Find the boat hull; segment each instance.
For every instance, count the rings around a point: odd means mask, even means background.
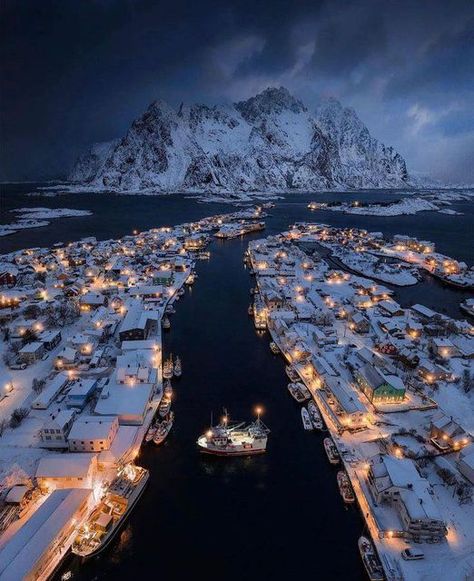
[[[200,452],[204,454],[218,456],[230,456],[234,457],[241,456],[257,455],[265,453],[266,449],[238,450],[234,451],[220,450],[205,448],[199,446]]]
[[[85,559],[88,559],[98,555],[107,548],[107,547],[115,537],[118,532],[122,527],[124,523],[127,519],[135,505],[143,493],[146,487],[146,485],[149,479],[149,473],[147,472],[143,479],[143,481],[140,485],[131,503],[127,506],[127,510],[103,541],[95,550],[87,553],[72,549],[73,553]]]

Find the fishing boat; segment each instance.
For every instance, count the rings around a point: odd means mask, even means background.
[[[82,557],[90,557],[98,554],[106,548],[123,524],[143,492],[149,477],[149,471],[133,464],[127,464],[120,469],[116,478],[112,483],[98,506],[91,514],[87,520],[79,529],[72,545],[72,552]]]
[[[296,382],[299,381],[299,376],[295,369],[290,365],[285,367],[285,370],[288,377],[292,382]]]
[[[292,397],[299,403],[304,403],[305,400],[303,396],[298,388],[297,384],[291,383],[287,384],[287,388]]]
[[[170,379],[166,379],[164,382],[164,395],[170,398],[171,398],[172,394],[172,385]]]
[[[170,411],[171,407],[171,397],[165,394],[162,398],[158,408],[158,413],[161,418],[163,418],[167,416]]]
[[[180,288],[177,293],[178,296],[182,296],[186,293],[185,292],[184,288]]]
[[[340,493],[343,498],[344,502],[349,503],[355,503],[355,496],[348,475],[343,471],[339,471],[337,475],[337,480]]]
[[[191,272],[186,279],[185,282],[186,285],[190,286],[194,284],[196,276],[195,273]]]
[[[318,430],[322,430],[324,427],[323,421],[320,413],[315,402],[310,400],[307,407],[310,418],[313,425],[314,429]]]
[[[249,424],[244,422],[238,423],[231,423],[226,413],[220,424],[216,426],[212,426],[212,420],[210,429],[196,441],[201,452],[212,455],[223,456],[244,456],[261,454],[266,451],[268,436],[270,431],[260,419],[258,411],[258,415],[257,420]]]
[[[270,342],[270,350],[271,350],[273,354],[279,354],[280,352],[280,350],[278,346],[274,341]]]
[[[371,541],[367,537],[361,536],[358,541],[358,547],[362,560],[370,581],[383,581],[385,578],[382,566],[375,551],[375,549]]]
[[[153,438],[153,443],[156,445],[160,445],[165,440],[169,433],[173,425],[174,419],[174,412],[170,412],[168,417],[157,424],[156,430],[155,434]]]
[[[181,377],[182,373],[182,366],[180,358],[177,356],[175,360],[173,372],[175,377]]]
[[[309,431],[313,430],[313,425],[310,418],[309,414],[306,408],[302,406],[301,410],[301,414],[303,425],[305,430]]]
[[[337,465],[340,461],[339,453],[332,439],[328,437],[326,437],[323,442],[326,454],[331,464]]]
[[[171,355],[169,358],[165,360],[163,367],[163,378],[166,379],[170,379],[173,377],[174,371],[173,361]]]
[[[295,400],[299,403],[303,403],[311,397],[309,392],[305,386],[299,382],[294,383],[289,383],[287,387],[289,392]]]
[[[174,314],[177,312],[171,304],[168,304],[165,309],[165,313],[169,315]]]
[[[165,315],[162,320],[162,328],[166,330],[170,329],[171,325],[169,318]]]
[[[146,443],[150,442],[153,438],[156,432],[156,427],[153,423],[149,428],[144,438]]]
[[[253,316],[253,305],[249,305],[248,310],[248,312],[247,310],[249,316]]]

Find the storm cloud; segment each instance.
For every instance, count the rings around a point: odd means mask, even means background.
[[[409,169],[422,171],[444,180],[474,182],[474,4],[470,1],[419,0],[299,1],[290,3],[277,0],[227,2],[208,0],[199,2],[135,0],[99,0],[84,2],[67,2],[56,0],[4,0],[1,6],[0,180],[44,179],[65,176],[77,154],[91,142],[119,137],[150,102],[160,97],[173,103],[202,101],[214,103],[244,99],[271,85],[284,85],[312,108],[323,94],[337,97],[346,105],[353,106],[375,136],[396,147],[408,161]]]

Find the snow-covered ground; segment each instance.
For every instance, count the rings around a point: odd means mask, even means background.
[[[18,208],[10,211],[18,215],[18,221],[5,225],[0,225],[0,236],[4,236],[16,233],[18,230],[42,227],[48,225],[50,220],[55,219],[74,217],[80,217],[92,215],[92,211],[64,208],[50,208],[39,207],[35,208]]]

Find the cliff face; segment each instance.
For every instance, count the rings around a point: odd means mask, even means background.
[[[311,190],[326,188],[401,187],[408,185],[408,176],[404,160],[397,152],[374,139],[352,109],[343,108],[337,100],[325,101],[315,112],[311,112],[284,88],[270,88],[249,99],[230,106],[182,105],[177,111],[162,101],[153,102],[145,113],[135,121],[121,140],[92,146],[91,150],[79,158],[70,176],[70,180],[102,189],[138,191],[146,189],[161,192],[197,191],[202,192],[229,192]]]

